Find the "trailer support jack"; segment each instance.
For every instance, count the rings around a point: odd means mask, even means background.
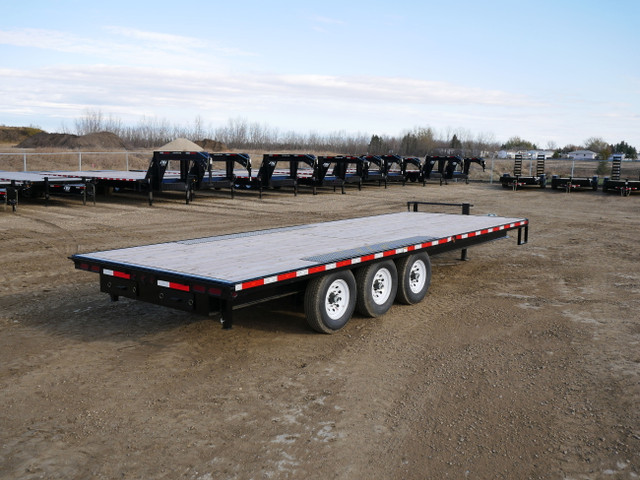
[[[232,305],[230,301],[225,301],[222,309],[221,314],[220,321],[224,330],[228,330],[232,329],[232,323],[233,318],[232,311]]]

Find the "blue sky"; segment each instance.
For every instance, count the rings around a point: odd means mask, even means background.
[[[590,137],[600,137],[610,143],[626,142],[640,149],[640,2],[636,0],[438,1],[425,0],[367,1],[152,1],[121,1],[99,2],[49,0],[4,3],[0,23],[0,125],[36,125],[49,131],[73,128],[75,120],[90,109],[132,125],[149,118],[189,127],[199,118],[206,130],[227,124],[228,120],[240,118],[284,131],[329,133],[336,132],[398,135],[418,127],[431,127],[444,138],[454,133],[503,142],[516,135],[536,143],[540,146],[581,144]]]

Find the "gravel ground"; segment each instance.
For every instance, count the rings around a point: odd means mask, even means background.
[[[3,279],[0,304],[0,478],[13,479],[154,479],[461,479],[638,479],[640,474],[640,248],[640,196],[626,198],[594,192],[561,193],[538,189],[514,192],[484,183],[350,189],[346,195],[274,192],[263,197],[241,192],[232,201],[225,192],[197,197],[195,203],[184,205],[179,197],[159,197],[151,208],[142,197],[111,196],[86,207],[74,199],[22,203],[16,213],[0,211],[0,267]],[[469,249],[470,262],[459,262],[457,253],[433,257],[433,284],[424,302],[411,306],[396,305],[377,320],[355,316],[344,329],[332,336],[314,333],[306,324],[301,307],[293,302],[270,302],[238,311],[232,331],[222,330],[216,318],[205,318],[125,299],[114,303],[99,291],[97,275],[74,270],[69,254],[402,210],[407,200],[473,203],[472,213],[530,218],[530,244],[517,246],[514,237]]]

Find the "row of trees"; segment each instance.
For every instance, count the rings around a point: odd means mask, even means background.
[[[623,141],[616,144],[609,144],[599,137],[589,137],[582,146],[578,145],[570,144],[559,149],[552,141],[546,148],[555,152],[554,157],[558,158],[571,152],[577,150],[589,150],[598,154],[601,159],[608,159],[612,153],[622,153],[628,158],[637,159],[638,155],[636,148]],[[538,150],[536,144],[527,141],[518,137],[512,137],[509,141],[501,145],[501,149],[506,150],[520,150],[524,151],[531,150]]]
[[[537,150],[537,145],[519,137],[513,137],[503,144],[496,142],[492,134],[475,135],[464,129],[448,129],[443,132],[437,132],[430,127],[416,127],[405,132],[400,136],[369,134],[364,133],[350,134],[344,131],[322,134],[315,132],[302,133],[291,131],[283,132],[268,125],[239,118],[229,119],[225,125],[215,128],[205,128],[202,118],[197,116],[192,125],[182,126],[171,125],[168,121],[151,118],[142,118],[136,126],[127,126],[119,119],[112,116],[105,116],[100,110],[87,110],[75,123],[75,134],[82,135],[105,131],[114,133],[133,148],[154,148],[181,137],[196,141],[212,139],[222,143],[230,149],[273,151],[302,151],[344,154],[379,154],[394,153],[410,156],[420,156],[440,154],[451,154],[467,156],[485,156],[500,149],[511,150]],[[584,146],[568,145],[560,149],[550,141],[546,148],[555,151],[558,156],[573,150],[588,149],[600,154],[601,158],[607,158],[612,153],[624,153],[631,158],[637,158],[637,150],[623,141],[613,146],[596,136],[586,140]]]

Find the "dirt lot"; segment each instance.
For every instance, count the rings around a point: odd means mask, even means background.
[[[178,198],[164,197],[149,208],[142,197],[102,199],[84,208],[78,200],[57,200],[47,207],[37,202],[21,204],[17,213],[0,210],[0,331],[0,479],[301,479],[423,479],[462,478],[637,479],[640,475],[640,198],[585,192],[568,194],[537,189],[515,192],[486,184],[352,189],[345,195],[272,193],[259,200],[256,195],[200,197],[186,206]],[[314,333],[306,325],[301,307],[289,302],[269,303],[238,311],[232,331],[222,331],[216,318],[204,318],[128,300],[113,303],[98,291],[98,275],[75,270],[68,256],[80,252],[403,210],[407,200],[473,202],[473,213],[529,217],[531,224],[529,245],[517,246],[514,237],[469,250],[469,262],[459,262],[457,253],[433,258],[433,284],[424,302],[413,306],[396,305],[381,319],[354,318],[341,332],[331,336]]]

